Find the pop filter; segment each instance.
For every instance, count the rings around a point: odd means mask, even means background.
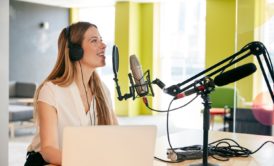
[[[118,48],[115,44],[113,47],[112,54],[112,59],[113,67],[113,71],[115,75],[116,77],[119,69],[119,53]]]

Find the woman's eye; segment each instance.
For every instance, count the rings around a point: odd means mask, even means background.
[[[95,43],[97,42],[97,39],[95,39],[90,42]]]

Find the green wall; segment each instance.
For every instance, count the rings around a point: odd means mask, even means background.
[[[206,25],[206,67],[209,67],[214,64],[233,54],[241,49],[242,47],[251,42],[259,39],[257,32],[258,27],[266,20],[262,15],[266,6],[264,0],[207,0]],[[254,74],[236,82],[236,87],[239,91],[241,96],[248,102],[252,101],[257,94],[258,91],[260,91],[260,87],[261,71],[257,65],[257,72]],[[238,66],[251,62],[258,63],[254,56],[251,56],[235,65]],[[233,83],[227,86],[234,87]]]
[[[158,9],[158,5],[154,3],[146,3],[124,2],[116,2],[115,25],[115,42],[119,49],[119,73],[118,78],[122,93],[122,95],[129,92],[128,86],[130,86],[129,79],[127,75],[130,71],[129,60],[130,55],[135,54],[138,58],[142,66],[143,72],[149,69],[151,73],[151,78],[153,78],[153,62],[155,44],[154,39],[154,22],[155,13]],[[138,98],[133,101],[129,99],[125,101],[119,101],[116,97],[115,102],[115,110],[118,115],[125,116],[133,116],[143,114],[152,114],[151,111],[147,110],[145,106],[142,101],[142,99]],[[153,104],[151,98],[149,98],[149,105]]]

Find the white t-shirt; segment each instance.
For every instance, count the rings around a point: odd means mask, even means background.
[[[86,114],[83,103],[81,99],[79,90],[75,82],[70,85],[66,87],[61,87],[50,82],[46,82],[41,89],[39,93],[38,100],[46,103],[52,106],[56,109],[58,120],[58,127],[59,149],[62,149],[63,129],[67,126],[89,126],[97,124],[96,107],[95,100],[92,100],[90,106],[90,111]],[[36,131],[35,135],[31,143],[28,148],[28,151],[33,151],[40,152],[40,142],[39,127],[37,123]],[[112,104],[109,91],[103,83],[103,89],[105,93],[106,101],[109,106],[113,111]],[[111,112],[110,115],[115,113]],[[114,119],[111,120],[114,121]]]

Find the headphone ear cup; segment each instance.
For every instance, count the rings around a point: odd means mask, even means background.
[[[84,51],[83,50],[80,45],[76,44],[71,44],[69,48],[69,54],[70,60],[74,62],[75,61],[76,61],[80,60],[83,56]]]

